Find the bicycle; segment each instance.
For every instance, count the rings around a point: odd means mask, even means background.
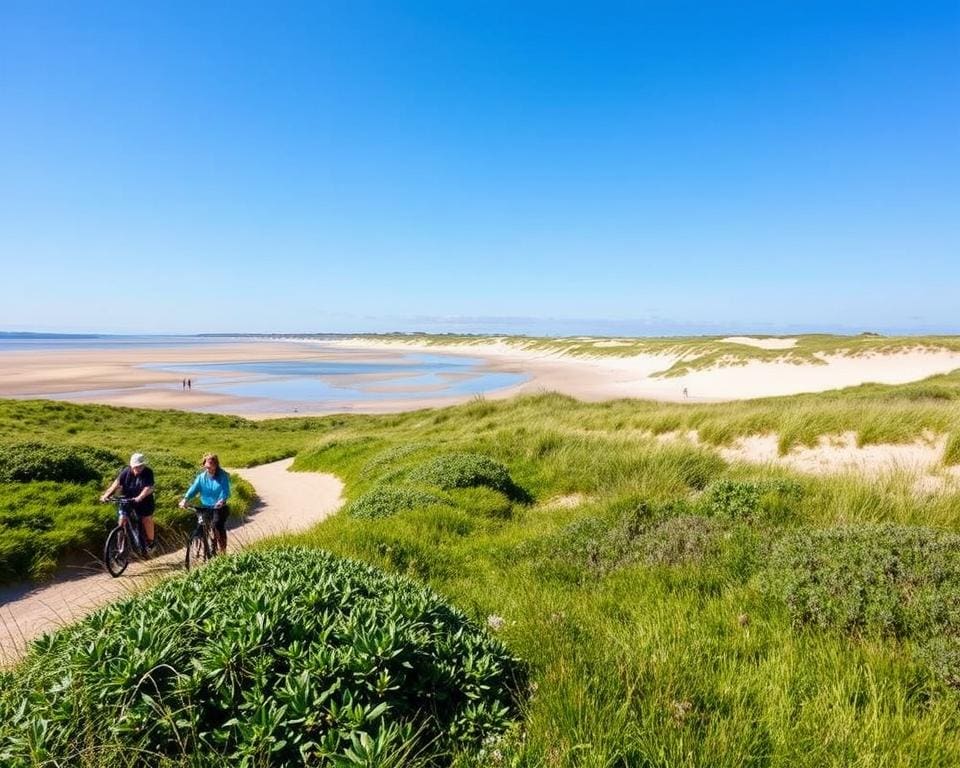
[[[132,504],[134,499],[123,497],[109,499],[102,503],[116,503],[118,510],[118,524],[108,534],[104,547],[104,562],[107,570],[114,579],[120,576],[128,566],[132,554],[145,560],[149,555],[146,542],[146,535],[142,521]]]
[[[192,564],[197,564],[210,560],[219,553],[218,541],[214,531],[213,516],[216,511],[215,507],[191,506],[185,507],[197,515],[197,524],[188,541],[185,556],[185,569],[189,570]]]

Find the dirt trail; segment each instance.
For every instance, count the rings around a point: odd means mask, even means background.
[[[113,578],[104,572],[102,563],[93,559],[88,565],[71,567],[51,582],[38,587],[28,584],[0,589],[0,666],[9,664],[21,656],[30,640],[86,615],[101,605],[141,590],[167,574],[182,571],[184,550],[177,550],[144,563],[133,562],[121,577]],[[335,512],[342,504],[342,483],[334,475],[287,471],[293,459],[286,460],[231,472],[249,481],[257,491],[257,500],[250,514],[243,520],[234,517],[228,518],[229,551],[235,551],[266,536],[303,530]]]

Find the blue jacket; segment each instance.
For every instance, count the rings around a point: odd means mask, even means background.
[[[206,470],[199,473],[185,494],[184,499],[188,501],[199,492],[201,505],[211,507],[221,501],[226,502],[230,494],[230,485],[229,474],[219,467],[217,472],[212,478]]]

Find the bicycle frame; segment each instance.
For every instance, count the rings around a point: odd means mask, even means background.
[[[114,499],[118,506],[118,525],[125,528],[129,533],[132,541],[137,551],[142,555],[147,556],[145,531],[140,517],[136,511],[132,506],[132,499],[126,498]]]
[[[218,543],[212,518],[217,508],[197,506],[185,507],[196,515],[196,525],[188,540],[185,556],[185,567],[189,570],[192,564],[208,560],[218,554]]]

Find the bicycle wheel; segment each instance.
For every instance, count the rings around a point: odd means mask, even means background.
[[[185,569],[188,570],[193,566],[197,566],[201,564],[209,558],[209,547],[202,530],[199,529],[194,531],[187,545],[185,556]]]
[[[129,552],[130,548],[125,529],[121,526],[117,526],[110,533],[107,538],[104,549],[104,561],[106,568],[112,577],[118,577],[124,572],[129,562]]]

